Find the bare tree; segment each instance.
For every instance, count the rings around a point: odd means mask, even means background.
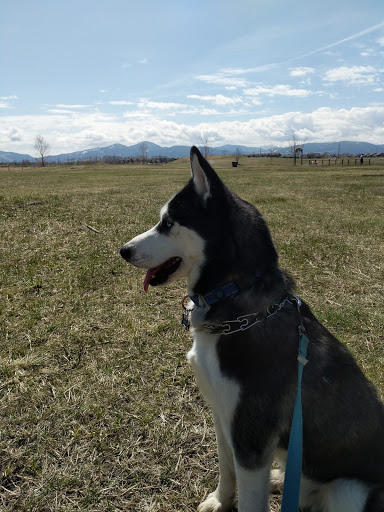
[[[303,148],[297,138],[294,130],[292,128],[291,137],[291,138],[289,142],[290,149],[293,157],[293,165],[296,166],[297,158],[298,155],[302,155],[303,151]]]
[[[34,145],[34,149],[40,154],[42,167],[46,166],[45,165],[45,158],[47,153],[50,149],[50,145],[48,142],[42,135],[38,134],[35,138]]]
[[[234,153],[235,161],[238,163],[240,159],[241,155],[241,151],[240,147],[236,147],[235,154]]]
[[[148,145],[146,142],[142,142],[139,146],[139,157],[142,162],[144,162],[146,159],[147,161],[147,156],[149,149]]]
[[[210,133],[205,133],[201,132],[197,134],[200,143],[199,146],[204,158],[208,158],[211,153],[211,149],[209,145],[209,140],[213,138],[212,137]]]

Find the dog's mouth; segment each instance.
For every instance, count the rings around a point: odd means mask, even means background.
[[[169,259],[160,265],[156,267],[148,269],[143,283],[145,291],[148,291],[149,285],[154,286],[160,285],[165,283],[168,279],[170,275],[174,273],[179,267],[181,263],[182,259],[179,257],[174,257]]]

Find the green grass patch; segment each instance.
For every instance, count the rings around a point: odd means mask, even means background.
[[[72,168],[0,169],[0,276],[0,412],[0,510],[37,512],[60,511],[193,511],[203,496],[214,488],[217,477],[217,457],[211,415],[200,396],[185,356],[192,342],[180,326],[181,301],[186,283],[180,282],[145,294],[142,289],[144,272],[127,265],[119,256],[120,245],[157,222],[160,206],[189,179],[188,160],[182,159],[163,166],[76,166]],[[384,394],[383,361],[383,166],[357,167],[295,167],[283,160],[242,158],[237,169],[231,167],[231,157],[219,157],[212,162],[222,177],[237,193],[260,208],[268,223],[280,254],[281,265],[297,279],[297,293],[309,303],[322,322],[349,347],[380,392]],[[278,510],[276,499],[271,508]]]

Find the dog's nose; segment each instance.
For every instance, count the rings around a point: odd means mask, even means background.
[[[131,257],[132,253],[131,249],[126,245],[124,245],[120,250],[120,255],[127,261],[129,261]]]

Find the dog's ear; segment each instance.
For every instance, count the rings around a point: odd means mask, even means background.
[[[191,169],[192,178],[196,192],[206,201],[211,195],[211,182],[210,178],[212,173],[215,174],[213,170],[197,148],[193,146],[190,153]]]

